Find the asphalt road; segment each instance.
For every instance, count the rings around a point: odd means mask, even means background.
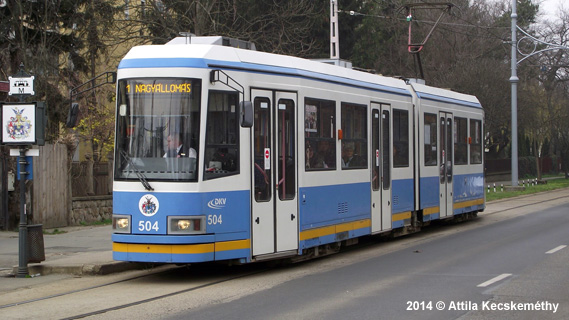
[[[200,264],[187,267],[168,266],[101,276],[50,275],[29,279],[5,279],[0,286],[0,314],[2,319],[169,319],[479,319],[569,319],[569,247],[561,247],[569,244],[569,192],[564,190],[494,202],[475,220],[451,225],[430,227],[417,234],[386,241],[375,237],[367,237],[367,242],[337,254],[303,263],[282,266],[265,263],[236,266],[221,266],[213,264]],[[11,288],[9,284],[16,281],[27,285]],[[72,244],[81,247],[86,239],[81,238]],[[548,309],[537,311],[522,310],[531,307]],[[521,310],[496,310],[505,308]]]
[[[238,299],[172,315],[170,319],[298,319],[458,319],[556,319],[569,318],[569,298],[566,293],[569,286],[569,248],[558,247],[569,243],[569,204],[511,219],[429,240],[429,236],[408,247],[343,267],[333,268],[324,272],[311,274]],[[437,228],[429,232],[436,234],[445,229]],[[525,310],[539,308],[547,310],[531,311]]]

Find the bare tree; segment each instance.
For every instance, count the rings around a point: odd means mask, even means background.
[[[327,39],[314,38],[315,26],[320,27],[326,18],[326,12],[327,4],[313,1],[298,1],[288,0],[284,1],[268,0],[195,0],[191,1],[173,0],[148,0],[136,5],[131,5],[124,10],[129,12],[125,19],[125,31],[122,40],[127,41],[135,39],[137,42],[162,44],[179,35],[180,32],[190,32],[196,35],[221,35],[255,42],[259,50],[301,56],[310,56],[325,48],[322,44],[327,44]]]

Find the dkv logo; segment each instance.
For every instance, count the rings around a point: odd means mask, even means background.
[[[224,208],[226,204],[227,199],[225,198],[215,198],[211,200],[207,204],[209,208],[210,208],[218,210]]]

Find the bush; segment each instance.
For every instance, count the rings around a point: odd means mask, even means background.
[[[518,172],[520,177],[533,176],[537,176],[537,172],[536,161],[534,156],[528,156],[524,157],[519,157],[518,160]]]

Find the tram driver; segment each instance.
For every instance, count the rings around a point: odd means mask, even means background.
[[[187,157],[197,159],[197,153],[195,149],[190,147],[183,144],[180,133],[171,133],[167,138],[167,149],[162,158],[178,157],[177,158],[183,157]]]

